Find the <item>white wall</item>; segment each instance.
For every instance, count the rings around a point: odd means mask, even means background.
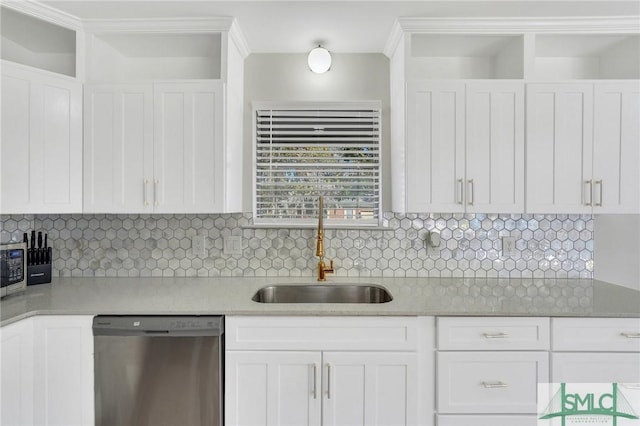
[[[389,124],[389,59],[382,54],[332,54],[333,60],[331,70],[324,74],[315,74],[307,68],[307,53],[304,54],[251,54],[245,61],[244,69],[245,75],[244,97],[245,101],[244,142],[244,174],[243,191],[244,195],[243,211],[248,212],[252,211],[252,157],[252,101],[346,101],[381,100],[383,109],[382,126],[382,143],[383,211],[390,210]]]
[[[640,290],[640,215],[596,215],[594,225],[594,278],[631,288]]]

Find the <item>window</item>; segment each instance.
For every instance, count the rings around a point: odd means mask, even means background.
[[[294,104],[254,103],[255,140],[254,185],[254,224],[294,225],[315,224],[318,216],[317,206],[319,194],[324,196],[326,224],[340,226],[377,226],[380,222],[381,188],[380,182],[381,114],[379,101],[362,103],[316,104]]]

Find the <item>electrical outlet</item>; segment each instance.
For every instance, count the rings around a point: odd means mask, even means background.
[[[226,255],[242,255],[242,236],[224,236],[224,244],[223,253]]]
[[[512,236],[505,236],[503,237],[502,238],[502,255],[506,257],[514,256],[517,252],[516,247],[516,237]]]
[[[440,233],[436,231],[429,231],[426,235],[425,242],[427,250],[427,255],[440,255],[441,238]]]
[[[196,235],[192,237],[192,252],[194,256],[203,257],[207,257],[206,240],[206,235]]]

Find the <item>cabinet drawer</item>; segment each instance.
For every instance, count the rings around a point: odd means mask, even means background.
[[[440,415],[436,417],[437,421],[437,426],[537,426],[537,415]]]
[[[417,351],[418,317],[269,317],[227,316],[225,327],[225,341],[227,349],[262,350],[378,350]]]
[[[551,360],[552,382],[559,383],[623,383],[640,385],[640,355],[635,353],[590,353],[553,353]]]
[[[438,319],[437,327],[438,349],[443,350],[547,350],[549,346],[549,318],[543,318],[467,317],[444,317]]]
[[[640,352],[640,318],[553,318],[553,336],[552,343],[554,351],[575,351]]]
[[[537,383],[548,382],[548,353],[544,352],[439,352],[437,360],[437,381],[438,413],[506,413],[513,414],[537,412]]]

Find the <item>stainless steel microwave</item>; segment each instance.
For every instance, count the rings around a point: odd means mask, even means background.
[[[0,244],[0,297],[25,289],[27,284],[26,243],[10,243],[8,244]]]

